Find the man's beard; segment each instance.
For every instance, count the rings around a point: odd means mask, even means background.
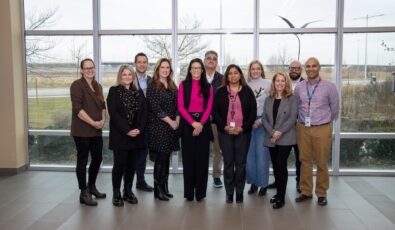
[[[301,76],[301,74],[295,75],[290,75],[292,74],[289,75],[292,80],[298,80]]]

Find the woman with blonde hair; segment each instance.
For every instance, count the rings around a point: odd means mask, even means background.
[[[292,93],[291,81],[287,74],[283,73],[276,73],[273,78],[269,94],[265,101],[263,116],[263,122],[266,132],[264,143],[269,149],[272,162],[274,175],[276,183],[277,194],[272,197],[270,201],[273,205],[273,209],[278,209],[283,207],[285,203],[285,197],[287,181],[288,177],[287,162],[292,146],[296,144],[296,134],[295,127],[298,110],[298,99]]]
[[[135,73],[131,67],[127,65],[122,65],[119,69],[117,77],[117,84],[109,89],[107,100],[108,109],[110,117],[109,148],[113,150],[114,161],[112,173],[113,193],[113,206],[123,206],[123,200],[133,204],[138,203],[137,199],[132,191],[132,181],[135,171],[135,167],[138,155],[145,146],[144,130],[145,132],[147,110],[145,98],[142,90],[139,88]],[[124,178],[124,183],[123,198],[120,191],[122,178]]]
[[[258,195],[263,197],[266,193],[266,186],[268,185],[269,175],[269,166],[270,156],[268,148],[262,144],[262,140],[264,140],[265,132],[264,126],[262,124],[262,114],[265,100],[269,93],[271,81],[265,78],[264,68],[261,62],[257,60],[253,60],[249,65],[247,79],[248,85],[252,90],[254,94],[257,106],[257,114],[254,122],[250,144],[247,156],[246,173],[247,184],[252,184],[247,194],[253,194],[260,188]]]

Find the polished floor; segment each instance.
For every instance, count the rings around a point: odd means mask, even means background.
[[[175,196],[170,202],[154,200],[152,193],[136,191],[139,201],[137,205],[127,204],[121,208],[113,206],[111,202],[111,173],[101,173],[96,186],[107,193],[108,198],[98,201],[99,205],[95,207],[80,205],[78,201],[79,193],[74,172],[45,172],[29,171],[14,176],[0,177],[0,230],[29,229],[62,229],[66,230],[81,229],[135,229],[142,230],[146,229],[171,230],[183,229],[194,230],[213,229],[217,230],[250,229],[285,229],[296,230],[300,229],[335,230],[358,229],[395,230],[395,177],[331,177],[331,186],[328,196],[328,206],[324,207],[318,206],[316,199],[302,203],[294,203],[296,195],[294,177],[289,178],[285,208],[278,210],[273,210],[269,204],[269,200],[275,191],[269,189],[266,196],[248,195],[246,186],[243,204],[226,204],[224,188],[213,188],[211,178],[208,185],[207,198],[202,202],[188,202],[183,199],[182,175],[173,175],[170,179],[171,190]],[[152,174],[147,174],[147,181],[152,185]]]

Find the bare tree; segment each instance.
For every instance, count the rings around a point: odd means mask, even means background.
[[[178,36],[178,60],[181,62],[187,63],[191,56],[201,56],[201,52],[207,48],[207,44],[202,43],[201,40],[202,35],[198,34],[183,34]],[[169,36],[161,35],[156,36],[146,36],[144,41],[148,49],[152,53],[155,58],[163,58],[161,57],[171,58],[171,50],[170,43],[171,45],[171,40]],[[192,20],[186,18],[182,18],[181,22],[183,29],[190,29],[192,30],[200,28],[201,22],[196,19],[191,22]]]
[[[42,37],[30,36],[26,36],[26,57],[29,64],[35,61],[50,58],[50,57],[45,54],[45,52],[55,47],[56,43],[50,39],[45,39]],[[49,9],[43,12],[34,11],[30,13],[26,16],[26,31],[33,30],[38,30],[42,29],[47,28],[55,24],[57,20],[56,15],[58,8]]]
[[[71,57],[76,67],[76,74],[77,78],[79,75],[79,64],[82,59],[88,55],[87,50],[86,52],[87,43],[86,41],[79,45],[77,45],[75,44],[75,40],[73,40],[73,44],[71,48],[70,46]]]
[[[283,47],[280,48],[279,46],[278,50],[277,55],[273,55],[268,59],[267,64],[269,65],[273,65],[273,68],[275,68],[271,71],[277,72],[282,71],[286,71],[285,66],[292,61],[292,58],[288,56],[287,52],[287,48],[283,46]]]

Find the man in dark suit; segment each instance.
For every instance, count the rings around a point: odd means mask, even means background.
[[[295,60],[290,63],[289,67],[289,77],[291,78],[292,82],[292,89],[294,90],[297,83],[303,81],[304,79],[305,78],[301,77],[302,71],[302,66],[300,62],[296,60]],[[293,149],[295,157],[296,180],[296,188],[298,193],[301,193],[300,186],[299,187],[300,177],[300,173],[301,163],[299,159],[299,151],[298,146],[297,144],[293,146]],[[273,184],[268,185],[267,189],[268,188],[275,188],[275,182],[271,183]]]
[[[303,81],[304,79],[305,78],[301,77],[302,70],[302,66],[300,62],[295,60],[289,65],[289,75],[292,81],[292,89],[294,90],[297,83]],[[293,146],[293,150],[295,155],[295,159],[296,177],[296,183],[297,181],[296,188],[298,193],[301,193],[300,186],[299,187],[300,177],[300,171],[301,163],[299,159],[299,149],[297,144]]]
[[[213,87],[213,94],[214,96],[218,88],[222,85],[223,81],[223,75],[216,71],[218,63],[218,53],[212,50],[210,50],[205,53],[204,65],[206,72],[206,76],[208,81]],[[223,184],[221,180],[222,156],[221,150],[219,144],[218,137],[217,128],[216,124],[212,123],[212,128],[214,140],[213,141],[213,148],[214,152],[213,159],[213,186],[217,188],[222,188]]]
[[[146,73],[148,66],[148,57],[143,53],[138,53],[135,57],[134,64],[135,62],[136,76],[138,80],[139,84],[139,85],[142,90],[144,94],[145,97],[146,95],[146,91],[148,84],[151,79],[151,77]],[[146,167],[146,161],[148,153],[148,149],[147,147],[148,145],[147,140],[148,138],[146,138],[146,147],[139,155],[137,160],[136,171],[137,177],[136,188],[145,191],[149,192],[153,191],[153,187],[149,185],[146,183],[144,175]],[[146,132],[143,134],[147,137]]]

